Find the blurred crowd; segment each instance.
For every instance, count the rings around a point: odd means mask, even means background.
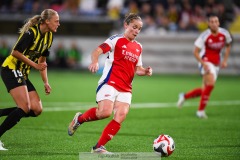
[[[124,17],[125,14],[131,12],[140,14],[144,22],[144,27],[142,31],[150,34],[155,32],[156,30],[169,31],[201,31],[207,28],[206,18],[209,14],[213,13],[219,16],[222,27],[229,28],[229,25],[234,22],[236,16],[240,14],[239,10],[240,2],[239,0],[51,0],[47,1],[43,0],[1,0],[0,5],[0,14],[8,13],[9,14],[39,14],[44,8],[51,8],[59,12],[60,15],[64,17],[79,16],[101,16],[106,17],[116,22],[115,29],[120,29],[122,25],[119,25]]]

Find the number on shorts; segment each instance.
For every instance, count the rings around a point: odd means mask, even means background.
[[[17,70],[12,70],[12,71],[17,79],[17,77],[22,77],[23,75],[21,71]]]

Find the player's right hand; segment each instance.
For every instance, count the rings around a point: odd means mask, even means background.
[[[35,69],[42,71],[46,69],[47,65],[47,63],[45,61],[44,63],[40,63],[36,65]]]
[[[95,73],[97,72],[99,68],[99,64],[97,63],[91,63],[88,68],[90,71],[90,72]]]

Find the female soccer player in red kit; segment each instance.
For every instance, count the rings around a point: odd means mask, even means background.
[[[218,26],[220,25],[218,17],[214,15],[210,15],[208,19],[209,28],[200,35],[195,42],[194,54],[196,58],[199,63],[200,70],[203,77],[203,81],[202,88],[196,88],[184,94],[182,92],[179,96],[179,99],[177,104],[179,108],[182,106],[185,100],[201,96],[198,110],[196,114],[200,118],[208,118],[205,112],[205,108],[208,102],[211,93],[214,87],[218,75],[219,69],[227,67],[227,62],[230,52],[231,45],[232,39],[228,31]],[[225,53],[223,58],[221,62],[221,52],[225,47]]]
[[[103,131],[101,136],[96,145],[92,149],[91,153],[110,154],[112,152],[108,152],[104,146],[105,144],[115,136],[121,127],[121,124],[125,119],[130,107],[132,96],[132,83],[135,73],[140,76],[152,76],[152,67],[142,68],[142,45],[135,40],[136,36],[140,33],[143,24],[141,19],[138,15],[130,13],[131,14],[126,15],[124,22],[124,28],[125,30],[123,34],[115,35],[110,37],[102,44],[96,49],[92,52],[91,61],[92,61],[89,66],[89,70],[94,73],[98,71],[99,68],[98,59],[100,55],[108,53],[108,56],[105,62],[105,65],[102,76],[99,81],[98,84],[96,99],[98,106],[90,109],[83,113],[78,112],[73,119],[69,126],[68,130],[68,134],[72,136],[79,126],[86,122],[94,121],[110,117],[113,112],[114,114],[113,118]]]

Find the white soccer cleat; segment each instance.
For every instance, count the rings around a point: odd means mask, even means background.
[[[180,92],[179,97],[177,104],[178,108],[181,108],[185,101],[184,94],[185,93],[181,93]]]
[[[78,121],[78,117],[83,114],[81,112],[77,112],[74,117],[71,123],[69,124],[68,131],[69,136],[72,136],[80,125],[80,123]]]
[[[4,144],[0,141],[0,150],[9,150],[5,148],[4,149]]]
[[[112,152],[108,152],[104,146],[100,146],[99,148],[95,148],[93,147],[91,151],[91,153],[100,154],[114,154]]]
[[[204,110],[200,111],[197,111],[196,113],[197,117],[203,119],[207,119],[208,117],[205,112]]]

